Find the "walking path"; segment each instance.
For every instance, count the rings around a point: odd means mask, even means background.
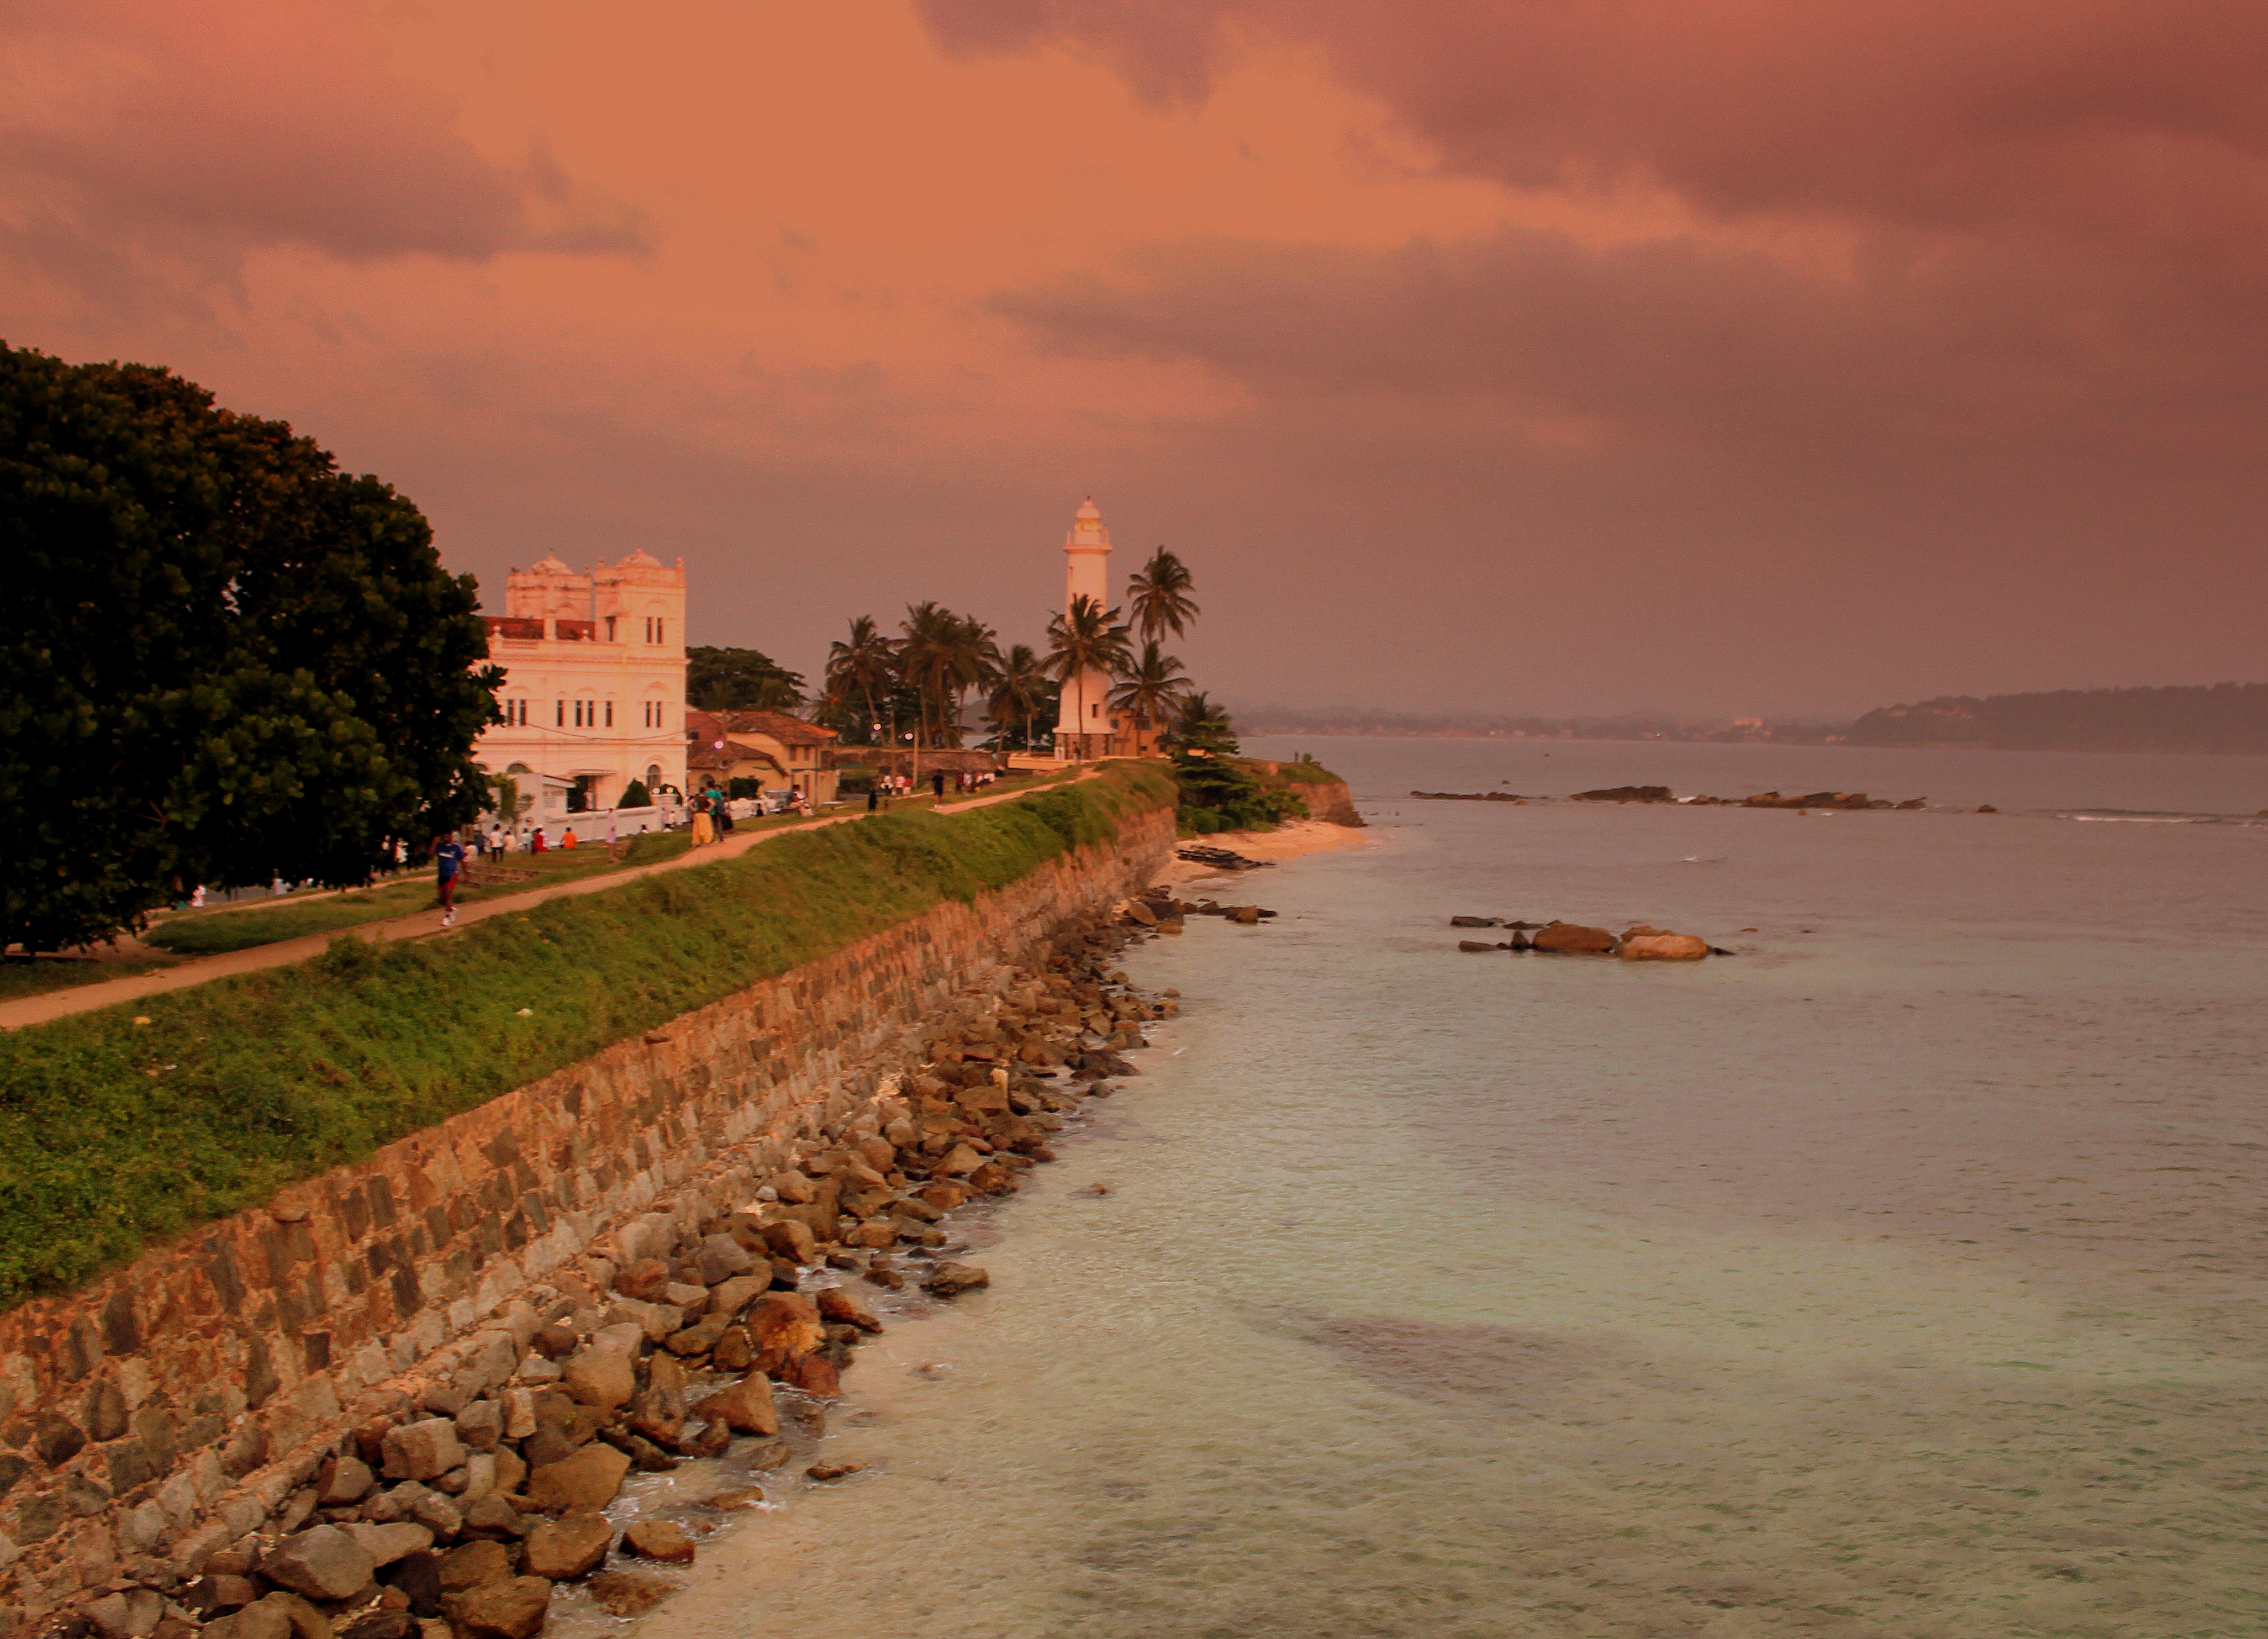
[[[0,1029],[15,1029],[197,985],[222,977],[287,965],[320,955],[341,933],[370,941],[433,935],[444,933],[438,908],[363,924],[339,930],[187,959],[157,971],[0,1003]],[[704,866],[736,857],[777,838],[865,819],[863,810],[733,837],[667,860],[460,906],[455,927],[460,928],[499,914],[519,914],[545,901],[608,890],[653,875]],[[950,815],[1014,800],[1045,786],[1027,787],[935,806],[932,811]],[[1090,765],[1073,779],[1091,779],[1101,768]]]

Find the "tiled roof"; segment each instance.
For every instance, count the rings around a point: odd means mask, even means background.
[[[824,746],[839,737],[836,732],[783,713],[766,711],[741,710],[711,712],[695,710],[687,712],[688,738],[708,740],[740,734],[765,735],[785,745]]]

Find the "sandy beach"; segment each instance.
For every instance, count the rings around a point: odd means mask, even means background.
[[[1227,831],[1188,840],[1204,845],[1220,847],[1254,860],[1278,862],[1329,850],[1377,845],[1372,833],[1366,829],[1316,820],[1293,820],[1272,831]],[[1154,880],[1161,883],[1174,883],[1222,875],[1220,867],[1175,859],[1168,861]]]

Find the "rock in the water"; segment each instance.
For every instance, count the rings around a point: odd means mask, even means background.
[[[259,1572],[281,1587],[313,1599],[338,1600],[357,1592],[371,1583],[376,1566],[371,1551],[336,1526],[319,1525],[284,1539],[261,1558]]]
[[[1500,918],[1469,915],[1456,915],[1450,918],[1450,926],[1456,927],[1470,927],[1478,928],[1498,927]]]
[[[610,1445],[594,1442],[563,1460],[534,1468],[528,1476],[527,1495],[539,1511],[559,1512],[576,1506],[603,1507],[615,1496],[632,1463],[630,1456]]]
[[[1664,932],[1624,936],[1617,952],[1622,959],[1629,961],[1679,961],[1701,959],[1712,954],[1712,949],[1706,941],[1691,935]]]
[[[806,1470],[806,1476],[816,1481],[831,1481],[862,1471],[868,1466],[863,1462],[850,1462],[842,1464],[813,1466]]]
[[[625,1551],[644,1559],[672,1564],[690,1564],[696,1557],[696,1547],[690,1537],[675,1523],[660,1519],[648,1519],[633,1522],[624,1532],[622,1546]]]
[[[766,1495],[762,1488],[751,1486],[733,1488],[719,1492],[707,1499],[708,1505],[722,1511],[740,1511],[765,1502]]]
[[[816,1303],[822,1318],[855,1325],[866,1333],[878,1333],[883,1330],[881,1323],[858,1303],[847,1289],[840,1287],[826,1288],[816,1295]]]
[[[800,1293],[776,1291],[766,1293],[751,1306],[747,1320],[760,1355],[777,1351],[790,1355],[808,1352],[824,1342],[824,1333],[816,1304],[811,1297]]]
[[[1537,932],[1530,941],[1533,950],[1556,954],[1604,954],[1613,951],[1616,942],[1615,936],[1606,929],[1554,921]]]
[[[459,1639],[530,1639],[542,1628],[547,1616],[552,1589],[551,1583],[536,1576],[516,1576],[504,1581],[490,1583],[446,1597],[444,1610]]]
[[[968,1290],[989,1287],[989,1274],[981,1267],[952,1261],[942,1261],[936,1264],[924,1284],[926,1290],[938,1296],[953,1297]]]
[[[609,1570],[594,1575],[586,1586],[596,1601],[613,1616],[622,1620],[644,1613],[675,1590],[674,1584],[657,1576],[633,1570]]]
[[[1462,940],[1458,943],[1458,949],[1463,953],[1487,953],[1495,951],[1501,947],[1494,943]]]
[[[613,1541],[613,1525],[603,1514],[592,1508],[572,1508],[556,1519],[544,1521],[532,1529],[526,1539],[524,1565],[528,1574],[555,1582],[575,1580],[594,1569],[604,1559]]]
[[[776,1436],[780,1427],[770,1381],[762,1372],[752,1372],[740,1382],[700,1401],[693,1409],[706,1421],[721,1423],[739,1433]]]

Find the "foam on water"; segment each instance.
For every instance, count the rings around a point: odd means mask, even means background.
[[[990,1291],[894,1325],[862,1354],[824,1451],[874,1466],[713,1542],[654,1633],[1156,1638],[1828,1635],[1869,1639],[2233,1635],[2268,1631],[2261,1576],[2264,1369],[2262,939],[2268,919],[2260,827],[2067,824],[2079,807],[2246,814],[2268,805],[2268,764],[1723,748],[1310,742],[1377,816],[1374,848],[1306,860],[1239,886],[1285,914],[1257,929],[1211,922],[1129,954],[1137,978],[1186,996],[1147,1068],[989,1222]],[[2035,814],[1846,813],[1827,826],[1786,811],[1408,802],[1408,788],[1558,790],[1665,779],[1705,790],[1861,788],[2035,809]],[[1676,927],[1745,952],[1692,967],[1456,953],[1453,912]]]

